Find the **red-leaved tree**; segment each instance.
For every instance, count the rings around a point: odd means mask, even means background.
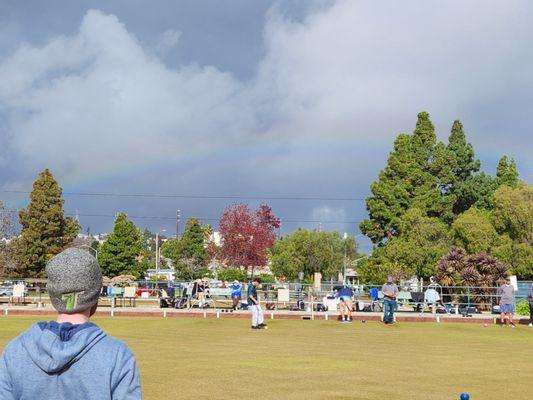
[[[266,204],[260,205],[258,209],[254,211],[249,208],[247,204],[237,204],[225,209],[220,219],[219,228],[222,240],[221,246],[217,251],[217,258],[227,264],[234,266],[244,267],[248,269],[257,266],[264,266],[267,262],[266,250],[272,246],[276,238],[276,231],[280,226],[280,220],[272,213],[272,209]]]

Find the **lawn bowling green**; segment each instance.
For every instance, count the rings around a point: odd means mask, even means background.
[[[142,377],[144,399],[181,398],[210,399],[234,399],[253,397],[259,399],[345,399],[444,400],[459,399],[462,393],[470,393],[470,400],[511,399],[527,399],[530,395],[530,382],[533,375],[533,329],[523,325],[515,329],[495,325],[469,324],[403,323],[388,327],[373,321],[342,324],[333,321],[269,320],[269,331],[252,331],[246,319],[101,318],[94,320],[110,334],[128,343],[137,357]],[[24,316],[0,317],[0,348],[38,318]]]

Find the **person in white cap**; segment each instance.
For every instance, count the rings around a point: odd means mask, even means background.
[[[239,281],[238,280],[234,280],[232,285],[231,288],[231,294],[233,306],[233,310],[237,310],[238,307],[241,300],[242,294],[242,286],[241,286]]]

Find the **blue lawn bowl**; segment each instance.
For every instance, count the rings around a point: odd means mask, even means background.
[[[468,400],[470,399],[470,395],[466,393],[462,393],[460,396],[460,400]]]

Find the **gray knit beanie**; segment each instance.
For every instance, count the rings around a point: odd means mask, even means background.
[[[97,304],[102,285],[102,273],[100,267],[95,258],[86,251],[76,248],[69,248],[52,258],[46,265],[46,272],[48,277],[47,288],[51,302],[55,309],[60,313],[72,314],[84,311]]]

